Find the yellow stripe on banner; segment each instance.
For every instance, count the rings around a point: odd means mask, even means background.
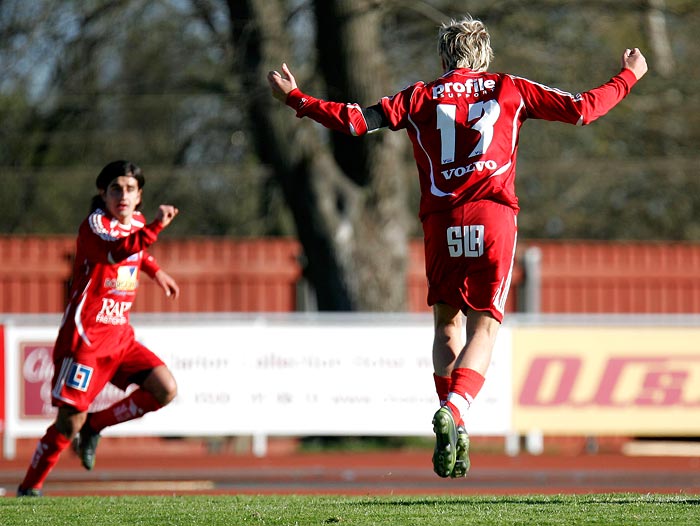
[[[512,332],[514,396],[513,426],[516,432],[525,433],[535,430],[548,434],[575,434],[661,436],[698,436],[700,432],[700,328],[676,327],[540,327],[516,327]]]

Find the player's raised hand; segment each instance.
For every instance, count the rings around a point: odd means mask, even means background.
[[[271,88],[273,96],[282,102],[286,102],[287,95],[294,89],[298,87],[295,78],[289,69],[286,63],[282,63],[282,74],[275,70],[268,73],[267,78]]]
[[[633,72],[638,80],[642,78],[648,69],[645,57],[637,47],[633,49],[626,49],[622,57],[622,67],[629,69]]]
[[[163,227],[167,227],[172,221],[179,212],[177,208],[171,205],[167,205],[161,204],[155,217],[162,223]]]

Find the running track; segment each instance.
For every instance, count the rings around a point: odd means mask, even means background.
[[[466,495],[592,493],[616,492],[700,494],[700,457],[630,457],[616,454],[559,456],[522,454],[516,457],[477,453],[472,455],[472,469],[467,479],[441,479],[432,473],[431,451],[394,451],[386,453],[361,453],[309,454],[289,452],[273,452],[265,458],[256,458],[246,454],[225,453],[213,454],[200,445],[185,441],[137,440],[104,438],[98,450],[97,465],[93,472],[85,472],[72,452],[66,452],[44,486],[46,496],[153,494],[158,495],[214,494],[325,494],[348,495]],[[0,470],[0,492],[13,497],[33,450],[33,441],[19,444],[17,458],[11,461],[3,460]]]

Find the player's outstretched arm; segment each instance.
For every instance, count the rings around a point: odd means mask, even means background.
[[[308,117],[330,129],[353,136],[360,136],[379,128],[388,126],[388,122],[379,104],[368,108],[363,108],[358,104],[342,103],[322,100],[301,92],[298,87],[296,80],[286,63],[282,63],[282,74],[275,70],[268,73],[267,78],[273,96],[295,110],[298,117]]]
[[[282,74],[275,70],[268,73],[267,79],[272,91],[272,95],[279,100],[284,103],[286,102],[287,96],[291,91],[298,87],[295,78],[289,69],[286,63],[282,63]]]
[[[638,81],[644,76],[648,69],[645,57],[637,47],[632,49],[626,49],[623,54],[622,59],[622,68],[631,70],[635,75]]]

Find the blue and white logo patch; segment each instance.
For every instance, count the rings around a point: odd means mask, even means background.
[[[66,385],[71,388],[85,392],[88,388],[91,378],[93,372],[93,368],[77,363],[73,363],[70,368],[66,381]]]

